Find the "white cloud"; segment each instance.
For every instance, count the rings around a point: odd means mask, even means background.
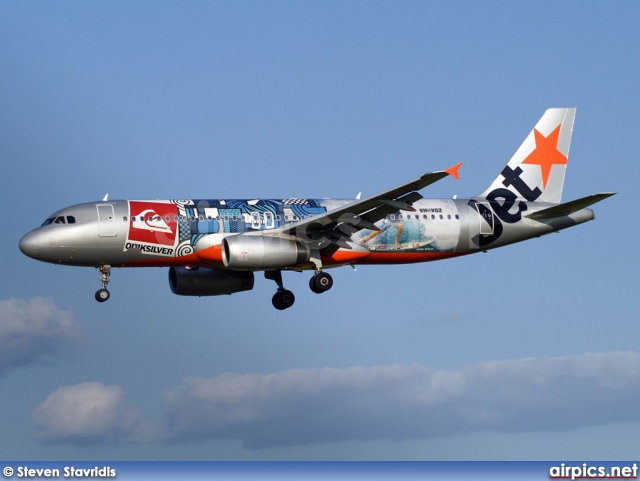
[[[50,299],[35,298],[29,300],[12,298],[0,301],[0,357],[0,374],[11,368],[31,364],[57,354],[65,345],[79,342],[82,338],[82,332],[71,311],[59,309]]]
[[[270,374],[226,374],[211,378],[188,378],[179,386],[165,393],[165,405],[170,439],[186,441],[205,438],[240,439],[248,448],[365,439],[399,440],[432,437],[482,430],[522,432],[546,430],[563,430],[611,422],[640,420],[640,353],[623,353],[590,354],[568,357],[499,361],[483,363],[456,371],[437,370],[420,365],[405,366],[355,367],[344,369],[302,369]]]
[[[137,441],[150,440],[154,434],[150,425],[142,421],[139,410],[130,404],[125,398],[124,390],[118,386],[107,386],[98,382],[88,382],[70,386],[60,387],[46,398],[36,409],[32,415],[39,429],[34,436],[37,440],[45,442],[59,441],[73,443],[136,442]]]
[[[37,428],[35,439],[46,442],[86,443],[162,441],[177,442],[209,439],[238,440],[250,448],[312,444],[357,440],[382,440],[397,441],[422,438],[436,438],[477,431],[514,432],[561,431],[616,422],[640,422],[640,353],[585,354],[579,356],[487,362],[457,370],[437,370],[421,365],[398,365],[336,369],[299,369],[270,374],[225,374],[210,378],[188,378],[179,386],[165,392],[166,431],[162,433],[143,420],[139,410],[127,401],[123,388],[97,382],[61,387],[46,398],[33,413]]]

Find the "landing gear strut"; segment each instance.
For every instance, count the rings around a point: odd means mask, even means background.
[[[102,288],[95,292],[95,299],[99,302],[104,302],[108,300],[110,296],[110,294],[106,287],[109,282],[109,278],[111,271],[111,267],[108,265],[103,265],[97,268],[100,273],[100,278],[99,278],[102,283]]]
[[[272,299],[272,303],[275,308],[279,310],[284,310],[292,306],[295,301],[295,297],[292,292],[284,288],[283,284],[281,271],[264,271],[265,278],[277,282],[278,288]]]

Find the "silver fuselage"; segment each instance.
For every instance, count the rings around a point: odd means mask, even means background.
[[[47,223],[26,234],[20,241],[20,249],[27,255],[38,260],[62,265],[127,267],[146,266],[197,265],[217,266],[211,260],[203,263],[194,254],[213,237],[217,238],[248,233],[269,235],[269,231],[307,217],[330,211],[354,201],[350,199],[279,199],[275,200],[241,200],[115,201],[86,203],[65,208],[52,214]],[[413,204],[415,211],[399,211],[376,224],[381,231],[363,230],[351,235],[352,242],[367,249],[371,255],[344,263],[388,264],[429,261],[487,250],[547,234],[593,219],[593,210],[585,208],[567,216],[557,217],[550,221],[538,222],[519,215],[547,208],[553,204],[527,202],[525,208],[507,210],[499,204],[493,204],[484,199],[422,199]],[[288,267],[298,269],[313,268],[312,264]]]

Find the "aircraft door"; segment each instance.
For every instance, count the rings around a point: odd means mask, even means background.
[[[99,222],[99,236],[103,237],[110,236],[116,236],[116,232],[115,219],[113,205],[109,204],[107,205],[97,205],[97,209]]]
[[[493,211],[492,211],[489,203],[485,202],[477,202],[475,205],[477,211],[479,215],[479,235],[492,235],[494,232],[494,222]]]

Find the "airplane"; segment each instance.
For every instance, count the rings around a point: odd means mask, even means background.
[[[615,194],[605,191],[562,204],[561,199],[576,108],[554,108],[546,111],[489,187],[478,195],[464,199],[426,199],[418,191],[448,176],[458,178],[459,163],[445,170],[427,173],[414,180],[364,199],[301,199],[297,198],[265,199],[108,200],[108,194],[101,202],[90,202],[65,208],[50,215],[41,226],[24,235],[19,243],[20,250],[30,258],[55,264],[96,267],[102,286],[95,294],[96,301],[103,302],[111,297],[107,287],[112,267],[169,267],[169,286],[174,295],[207,296],[226,295],[251,290],[254,285],[254,272],[264,272],[264,278],[277,282],[277,290],[271,302],[279,310],[290,308],[295,302],[295,295],[283,286],[282,271],[314,271],[308,285],[315,294],[330,290],[334,281],[325,269],[349,265],[414,263],[446,259],[489,250],[562,230],[594,219],[594,212],[587,207]]]

